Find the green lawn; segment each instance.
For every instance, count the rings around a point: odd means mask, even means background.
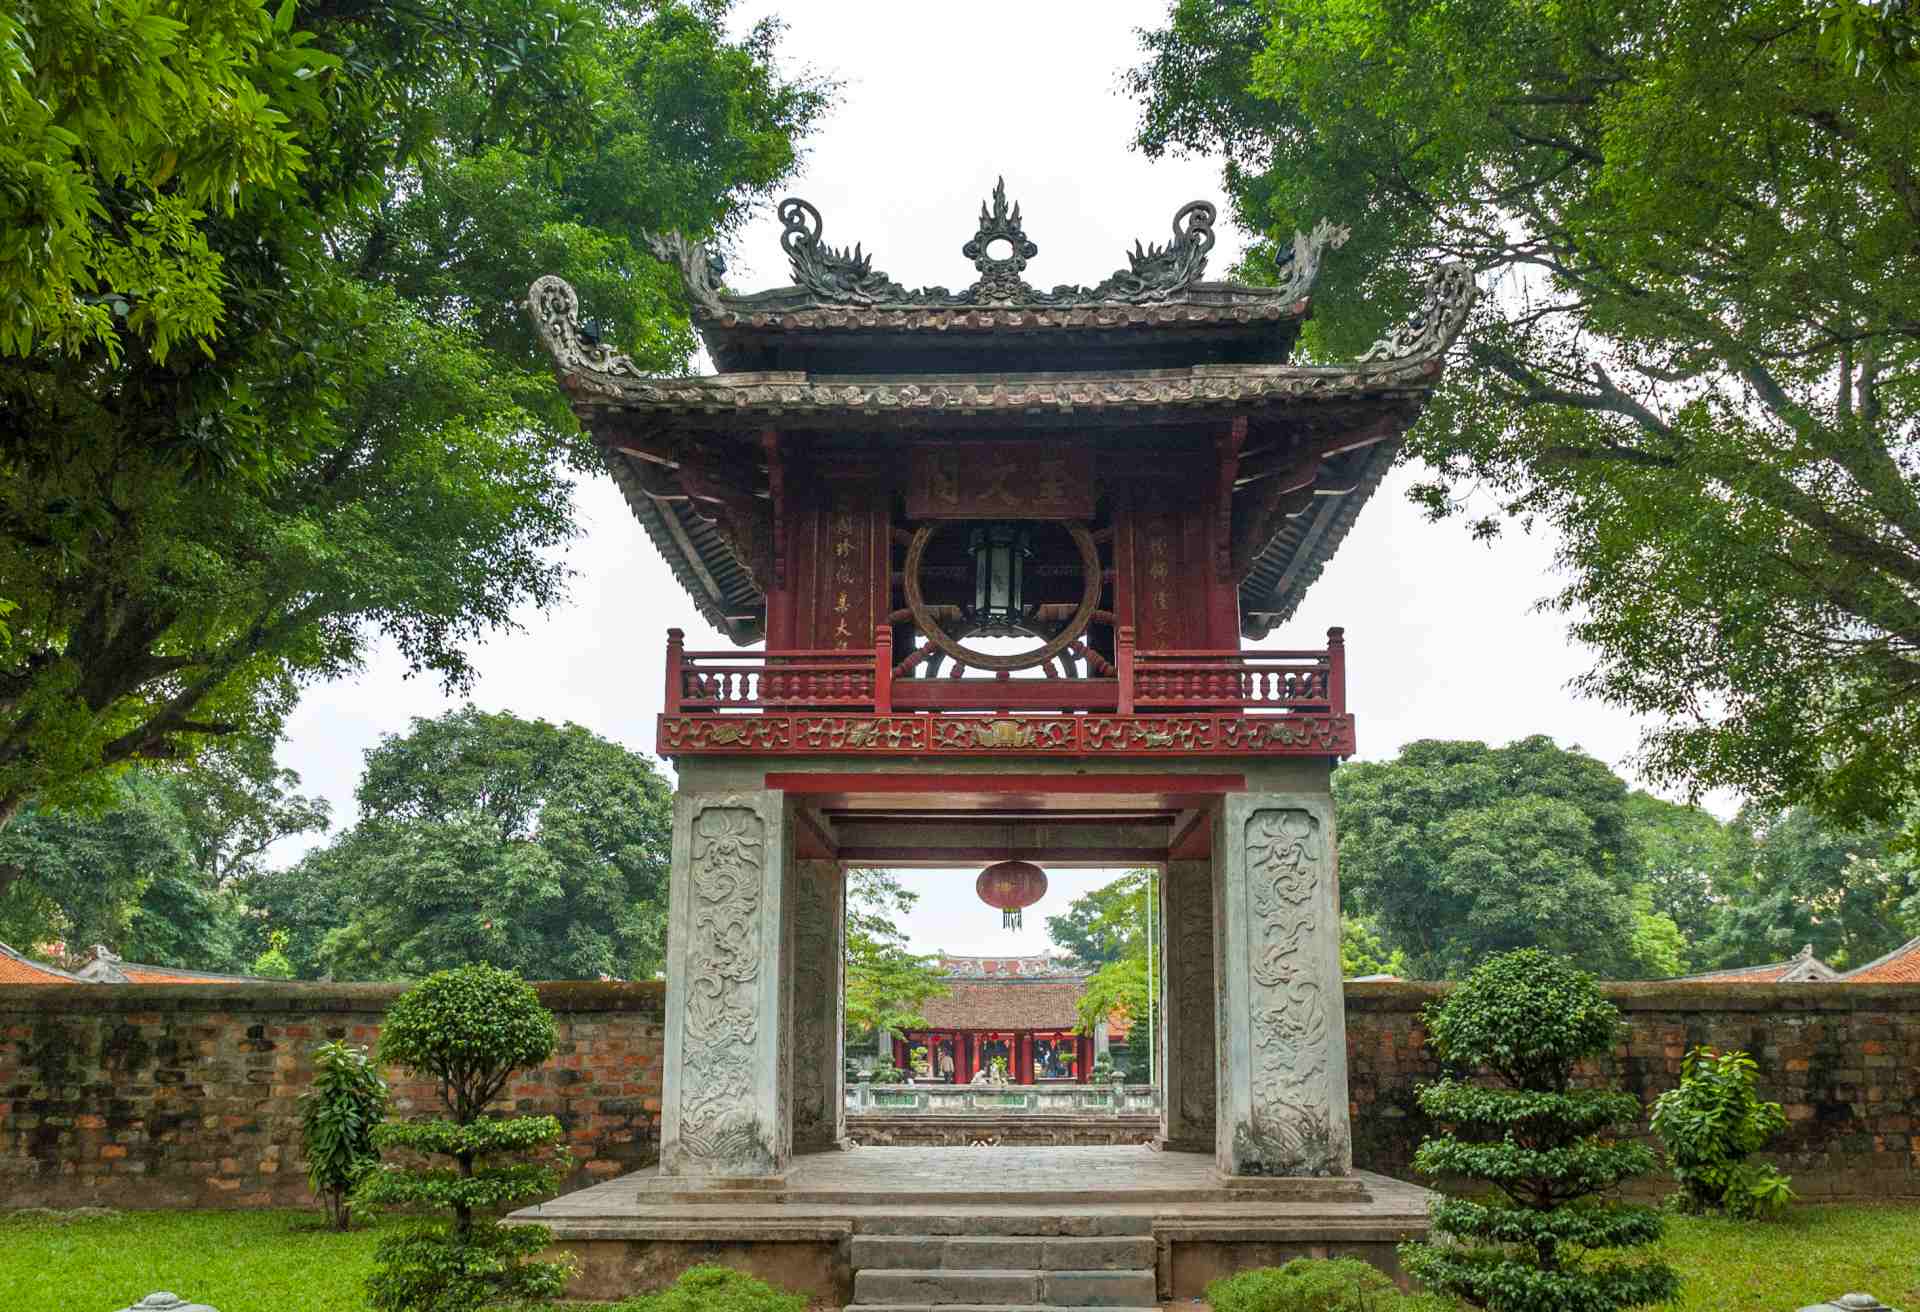
[[[63,1221],[27,1214],[0,1218],[0,1302],[8,1312],[111,1312],[163,1288],[226,1312],[365,1312],[360,1293],[380,1231],[376,1227],[341,1235],[320,1228],[314,1212],[242,1212],[128,1213]],[[1785,1312],[1853,1290],[1871,1291],[1893,1307],[1920,1312],[1920,1203],[1876,1206],[1804,1206],[1779,1221],[1753,1224],[1691,1219],[1674,1220],[1663,1248],[1687,1284],[1678,1312]]]

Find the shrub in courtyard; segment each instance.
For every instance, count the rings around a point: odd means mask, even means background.
[[[1210,1282],[1205,1293],[1212,1312],[1444,1312],[1452,1305],[1433,1295],[1402,1295],[1388,1277],[1369,1263],[1355,1259],[1324,1260],[1297,1258],[1280,1267],[1254,1269]]]
[[[1722,1211],[1742,1219],[1776,1213],[1794,1197],[1787,1177],[1766,1163],[1749,1163],[1746,1158],[1787,1126],[1781,1104],[1761,1101],[1756,1093],[1757,1065],[1747,1053],[1736,1051],[1718,1054],[1697,1047],[1685,1057],[1680,1085],[1661,1096],[1655,1104],[1650,1126],[1662,1140],[1669,1163],[1681,1186],[1680,1204],[1690,1211]]]
[[[323,1199],[335,1229],[348,1230],[351,1217],[349,1194],[361,1176],[376,1165],[380,1157],[372,1136],[387,1114],[388,1088],[365,1048],[338,1042],[321,1043],[315,1052],[315,1074],[311,1088],[300,1098],[303,1143],[310,1190]]]
[[[355,1201],[451,1211],[451,1224],[414,1226],[381,1242],[367,1290],[375,1312],[466,1312],[483,1306],[555,1297],[563,1290],[571,1268],[563,1262],[529,1260],[552,1241],[542,1226],[502,1226],[496,1213],[555,1190],[569,1156],[555,1146],[562,1129],[553,1116],[494,1118],[485,1113],[516,1071],[546,1062],[556,1044],[554,1020],[519,976],[484,964],[437,972],[396,999],[387,1014],[377,1051],[381,1060],[435,1079],[448,1118],[381,1125],[374,1134],[377,1146],[428,1159],[451,1158],[445,1166],[383,1164],[367,1174],[355,1192]],[[505,1154],[527,1159],[505,1163],[489,1161]]]
[[[1426,1016],[1430,1043],[1443,1064],[1462,1074],[1481,1069],[1493,1078],[1484,1084],[1453,1077],[1420,1088],[1421,1109],[1454,1132],[1422,1142],[1413,1163],[1424,1174],[1478,1182],[1489,1188],[1484,1197],[1443,1197],[1431,1211],[1436,1242],[1402,1245],[1402,1263],[1422,1284],[1493,1312],[1605,1312],[1664,1301],[1678,1290],[1678,1278],[1666,1264],[1605,1253],[1653,1243],[1661,1235],[1662,1219],[1654,1209],[1599,1197],[1656,1166],[1649,1147],[1613,1138],[1614,1127],[1638,1120],[1640,1101],[1624,1091],[1573,1088],[1575,1064],[1610,1051],[1619,1026],[1618,1010],[1600,994],[1594,977],[1539,949],[1525,949],[1489,959]]]
[[[607,1308],[604,1312],[805,1312],[808,1300],[803,1296],[782,1291],[747,1273],[721,1266],[703,1265],[689,1268],[670,1286],[657,1292],[622,1301]]]

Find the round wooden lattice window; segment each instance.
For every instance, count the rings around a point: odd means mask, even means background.
[[[926,548],[936,534],[953,521],[938,521],[918,526],[907,549],[903,572],[903,589],[907,605],[920,632],[941,651],[960,665],[995,671],[1012,671],[1040,666],[1054,659],[1087,630],[1098,607],[1103,580],[1097,547],[1087,529],[1077,524],[1061,524],[1079,550],[1083,572],[1083,596],[1074,614],[1049,641],[1034,651],[1000,656],[970,649],[950,636],[930,612],[920,586],[920,568]]]

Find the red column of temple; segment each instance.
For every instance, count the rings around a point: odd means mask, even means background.
[[[1080,1035],[1077,1040],[1078,1058],[1076,1065],[1077,1083],[1085,1084],[1089,1082],[1093,1060],[1093,1038],[1088,1035]]]
[[[907,1045],[905,1039],[896,1035],[893,1040],[894,1062],[895,1067],[903,1069],[907,1066]]]

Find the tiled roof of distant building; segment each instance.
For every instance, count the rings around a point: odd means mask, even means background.
[[[1789,983],[1817,983],[1830,982],[1843,977],[1838,972],[1813,955],[1810,943],[1793,957],[1786,960],[1752,966],[1731,968],[1680,977],[1683,982]]]
[[[1845,982],[1874,983],[1893,983],[1920,982],[1920,937],[1916,937],[1893,951],[1865,965],[1841,975],[1840,979]]]
[[[0,984],[67,984],[84,982],[66,971],[35,961],[0,943]]]

